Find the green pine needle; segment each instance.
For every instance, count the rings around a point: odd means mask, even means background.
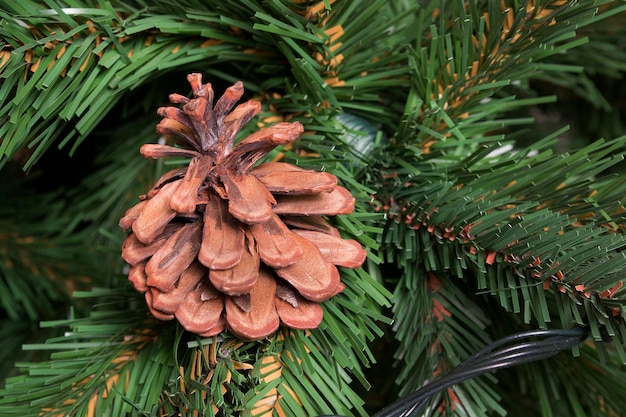
[[[24,194],[22,183],[0,190],[5,199],[3,260],[0,264],[0,307],[11,320],[4,329],[14,349],[24,340],[23,360],[0,394],[0,415],[40,415],[40,410],[71,415],[213,415],[215,404],[223,415],[255,414],[270,404],[288,415],[367,415],[367,402],[353,391],[355,384],[370,388],[366,367],[376,362],[387,307],[391,310],[397,349],[399,391],[406,393],[450,369],[486,343],[524,328],[590,326],[594,342],[550,362],[462,383],[432,400],[429,415],[502,415],[524,409],[543,415],[601,416],[623,408],[623,365],[626,361],[626,337],[623,240],[625,181],[609,172],[619,172],[626,139],[598,140],[565,154],[557,150],[557,140],[579,131],[556,128],[547,136],[533,116],[548,105],[563,108],[562,91],[585,97],[596,108],[610,109],[610,97],[603,96],[593,75],[618,78],[626,67],[626,55],[616,45],[623,37],[623,3],[587,0],[563,5],[539,1],[410,2],[397,0],[294,2],[283,0],[217,2],[183,1],[0,1],[0,168],[14,164],[31,171],[55,145],[72,154],[80,147],[96,147],[100,155],[78,186],[65,193]],[[119,272],[120,216],[164,169],[184,161],[171,160],[163,164],[143,160],[137,152],[140,144],[157,142],[154,112],[176,88],[170,84],[187,72],[201,72],[217,87],[242,79],[248,95],[260,99],[264,109],[250,126],[282,120],[300,120],[307,131],[293,147],[270,154],[304,167],[330,171],[357,197],[356,213],[333,220],[342,234],[357,240],[370,251],[365,269],[340,271],[347,289],[324,305],[325,317],[320,328],[309,333],[288,331],[259,343],[243,343],[225,334],[215,339],[197,339],[174,324],[149,320],[141,296],[125,291],[129,287]],[[118,289],[78,292],[72,301],[59,280],[79,276],[92,266],[93,283]],[[78,308],[67,320],[44,322],[47,340],[17,338],[20,320],[55,319]],[[617,112],[611,118],[589,120],[587,136],[611,138],[624,134]],[[511,399],[521,392],[535,402],[521,407]]]

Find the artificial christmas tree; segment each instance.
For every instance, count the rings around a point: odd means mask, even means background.
[[[626,72],[623,3],[610,1],[331,1],[243,0],[230,2],[172,1],[27,1],[1,1],[0,107],[1,195],[0,269],[3,351],[3,378],[0,406],[1,415],[370,415],[534,415],[612,416],[624,411],[625,368],[624,206],[622,105],[603,87]],[[574,104],[589,109],[574,119]]]

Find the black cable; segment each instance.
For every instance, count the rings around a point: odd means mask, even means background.
[[[426,400],[436,393],[453,385],[482,374],[500,369],[547,358],[553,356],[560,351],[578,345],[582,340],[578,337],[568,337],[558,341],[552,340],[533,342],[511,347],[478,361],[474,360],[459,370],[456,368],[440,380],[424,387],[415,393],[416,395],[409,396],[405,399],[410,400],[410,406],[406,402],[393,414],[385,414],[385,416],[405,416],[417,413],[426,405]]]
[[[545,341],[532,342],[507,348],[499,352],[488,355],[486,354],[495,346],[500,346],[508,341],[534,335],[537,333],[528,333],[513,336],[494,343],[473,356],[470,361],[466,361],[460,366],[456,368],[445,377],[424,387],[413,394],[406,397],[404,401],[400,401],[394,409],[387,408],[385,416],[396,416],[410,415],[409,411],[415,413],[425,406],[426,400],[436,393],[451,386],[484,373],[500,369],[550,357],[564,349],[572,347],[581,342],[580,337],[568,337],[557,340],[553,337]],[[417,404],[420,408],[415,408]]]
[[[420,391],[418,396],[409,398],[410,401],[406,401],[400,405],[399,409],[391,410],[387,410],[384,415],[387,416],[405,416],[413,414],[421,410],[427,404],[426,400],[435,394],[449,387],[485,373],[530,362],[547,358],[554,355],[554,346],[549,346],[542,349],[535,349],[535,352],[530,352],[518,353],[499,358],[495,361],[491,360],[485,361],[484,363],[472,365],[461,372],[457,372],[444,378],[436,383],[431,384]],[[574,345],[580,343],[577,339]]]
[[[584,326],[571,329],[563,330],[537,330],[515,334],[501,339],[488,345],[457,366],[444,377],[425,386],[388,406],[372,417],[405,417],[411,415],[415,415],[424,408],[430,397],[447,388],[488,372],[548,358],[553,356],[561,351],[575,347],[586,339],[589,334],[589,329]],[[500,347],[519,340],[535,337],[546,337],[546,339],[521,343],[494,351]]]
[[[568,329],[558,329],[536,330],[528,331],[510,335],[493,342],[471,356],[464,361],[465,363],[492,351],[496,348],[519,339],[524,339],[534,337],[550,336],[553,337],[563,337],[572,336],[577,337],[581,335],[585,328],[579,327]],[[462,362],[459,366],[463,366]]]
[[[512,352],[502,352],[479,362],[474,363],[456,372],[451,372],[444,378],[437,383],[442,389],[482,374],[500,369],[551,357],[560,351],[566,349],[576,346],[581,342],[580,338],[569,338],[565,342],[557,345],[552,343],[546,346],[541,345],[542,342],[525,344],[525,346],[516,346],[510,349]],[[530,349],[531,350],[516,352],[512,350]]]
[[[470,365],[475,368],[483,363],[491,364],[495,367],[499,361],[513,359],[517,357],[524,358],[524,363],[536,356],[542,358],[546,358],[552,356],[560,351],[574,346],[580,343],[581,336],[573,337],[574,336],[556,340],[549,340],[533,342],[528,342],[523,344],[512,346],[497,352],[483,358],[478,358],[472,359],[471,363],[464,362],[465,366],[460,366],[451,371],[451,374],[456,374],[465,369]]]

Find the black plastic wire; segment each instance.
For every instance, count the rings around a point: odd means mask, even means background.
[[[424,408],[429,398],[436,393],[451,386],[467,380],[485,373],[534,361],[549,358],[564,349],[570,348],[579,344],[581,340],[576,337],[569,337],[558,342],[550,341],[543,341],[523,344],[523,345],[507,348],[505,352],[501,352],[492,355],[488,355],[483,360],[475,361],[460,370],[452,372],[440,381],[433,383],[430,389],[422,389],[420,395],[413,402],[420,405],[417,407],[411,407],[414,411],[410,413],[404,410],[398,415],[403,416],[414,415]]]
[[[584,341],[589,336],[589,330],[586,326],[577,328],[558,330],[537,330],[515,334],[501,339],[488,345],[468,358],[439,380],[426,385],[420,389],[393,403],[374,415],[373,417],[401,417],[416,416],[427,404],[430,397],[449,387],[486,373],[526,363],[549,358],[564,350],[573,348]],[[543,339],[520,343],[494,351],[502,346],[528,338],[545,338]]]

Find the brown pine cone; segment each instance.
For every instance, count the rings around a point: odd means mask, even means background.
[[[183,156],[192,158],[188,167],[169,171],[120,219],[120,228],[130,232],[123,245],[122,257],[130,266],[129,279],[137,290],[144,293],[152,315],[162,320],[176,319],[189,331],[205,336],[217,335],[226,328],[242,338],[252,340],[263,338],[275,332],[280,324],[299,329],[309,329],[319,326],[323,313],[319,303],[342,291],[337,265],[355,269],[363,263],[366,253],[356,241],[342,239],[337,231],[322,216],[352,213],[355,199],[345,188],[338,186],[336,177],[328,173],[305,170],[284,162],[256,163],[276,146],[294,142],[304,130],[300,123],[280,123],[253,133],[233,147],[237,132],[260,111],[260,102],[249,101],[234,107],[244,93],[241,81],[228,88],[213,106],[213,91],[210,84],[202,84],[200,74],[190,74],[188,78],[194,93],[193,100],[173,93],[170,102],[182,104],[182,108],[162,107],[158,112],[164,118],[157,126],[158,133],[179,137],[181,147],[151,144],[143,145],[140,152],[147,157]]]

